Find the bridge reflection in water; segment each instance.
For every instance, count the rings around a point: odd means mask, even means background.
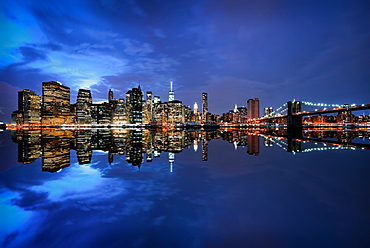
[[[189,132],[181,130],[159,131],[140,129],[135,130],[119,129],[100,129],[78,130],[44,129],[30,130],[17,129],[12,131],[12,141],[18,143],[18,162],[25,164],[33,163],[38,159],[42,159],[42,171],[56,172],[70,165],[70,150],[75,150],[79,164],[91,164],[93,150],[107,151],[107,161],[112,164],[115,155],[124,155],[128,164],[140,167],[143,162],[151,162],[163,152],[168,153],[171,170],[175,159],[175,154],[183,151],[183,149],[193,147],[195,152],[201,145],[202,161],[208,161],[208,148],[210,141],[217,139],[225,140],[236,148],[245,147],[248,154],[256,156],[260,154],[260,143],[266,146],[277,146],[289,152],[296,153],[302,152],[323,151],[333,149],[370,149],[370,130],[332,130],[328,131],[318,130],[305,130],[297,138],[286,130],[250,130],[246,129],[230,130],[199,131]]]

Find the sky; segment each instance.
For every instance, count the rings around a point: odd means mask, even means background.
[[[0,121],[10,122],[10,113],[17,108],[17,90],[30,89],[41,95],[41,82],[58,81],[71,88],[71,103],[75,102],[78,89],[88,89],[92,91],[93,102],[99,103],[107,100],[109,88],[113,90],[115,98],[124,98],[128,90],[139,85],[145,91],[151,91],[167,102],[169,87],[172,80],[176,99],[192,107],[195,102],[200,103],[202,91],[208,93],[209,111],[218,115],[233,109],[235,104],[244,107],[249,98],[260,98],[260,108],[271,106],[275,109],[292,99],[333,104],[370,103],[370,35],[369,2],[356,0],[301,1],[291,0],[282,1],[266,0],[257,1],[241,0],[190,0],[184,1],[150,0],[100,0],[96,1],[80,0],[18,0],[12,1],[0,0]]]

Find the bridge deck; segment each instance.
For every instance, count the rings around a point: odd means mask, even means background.
[[[353,111],[364,110],[370,109],[370,104],[361,104],[363,105],[349,106],[341,107],[328,109],[324,109],[315,111],[303,112],[294,113],[291,115],[298,116],[309,116],[322,114],[335,113],[347,110],[349,111]],[[281,116],[263,117],[262,116],[261,120],[266,120],[280,118],[286,118],[289,116],[287,115],[279,115]]]

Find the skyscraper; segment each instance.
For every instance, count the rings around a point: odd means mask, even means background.
[[[119,125],[126,124],[128,123],[126,113],[126,105],[124,99],[119,99],[117,102],[116,106],[113,112],[113,119],[112,124]]]
[[[114,99],[113,95],[113,91],[110,89],[108,93],[108,101],[110,102]]]
[[[79,89],[77,98],[76,103],[76,123],[82,123],[91,124],[91,110],[92,98],[90,90],[83,89]]]
[[[247,119],[247,114],[248,112],[246,107],[244,106],[239,107],[237,108],[239,113],[240,113],[241,122],[244,123]]]
[[[129,123],[133,124],[138,123],[142,123],[143,115],[142,107],[143,95],[140,85],[138,88],[134,88],[126,93],[127,113],[129,121]]]
[[[40,124],[41,97],[38,95],[33,91],[25,89],[26,90],[19,91],[18,94],[18,111],[21,115],[18,117],[22,117],[17,121],[17,124],[27,124],[25,123],[34,124]]]
[[[153,121],[153,105],[154,107],[153,95],[151,91],[147,91],[146,96],[146,104],[143,104],[144,111],[143,112],[144,117],[143,118],[143,122],[148,123]]]
[[[170,85],[169,98],[169,102],[174,101],[175,100],[174,96],[174,92],[172,86],[173,82],[171,80]]]
[[[113,109],[109,103],[105,102],[104,103],[98,104],[92,104],[91,107],[91,120],[92,124],[102,124],[107,125],[112,123],[113,115]]]
[[[208,107],[208,94],[204,92],[202,94],[202,121],[207,121]]]
[[[43,124],[63,124],[72,122],[72,117],[70,109],[70,88],[61,84],[61,83],[53,81],[48,82],[42,82],[42,102],[41,115]]]
[[[196,101],[194,104],[193,110],[194,108],[194,114],[197,114],[198,112],[198,105]]]
[[[247,113],[248,119],[254,119],[259,118],[259,99],[257,98],[253,99],[249,99],[247,102],[247,108],[248,112]]]

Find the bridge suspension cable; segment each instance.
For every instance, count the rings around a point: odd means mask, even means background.
[[[352,105],[346,104],[335,104],[321,103],[317,103],[305,101],[301,101],[302,104],[309,106],[314,106],[331,107],[342,107],[347,105],[350,106],[356,106],[356,104],[350,104]]]
[[[272,112],[267,115],[263,116],[265,117],[269,117],[281,115],[286,111],[287,111],[287,103],[286,103],[284,104],[282,105],[284,106],[281,106]]]

